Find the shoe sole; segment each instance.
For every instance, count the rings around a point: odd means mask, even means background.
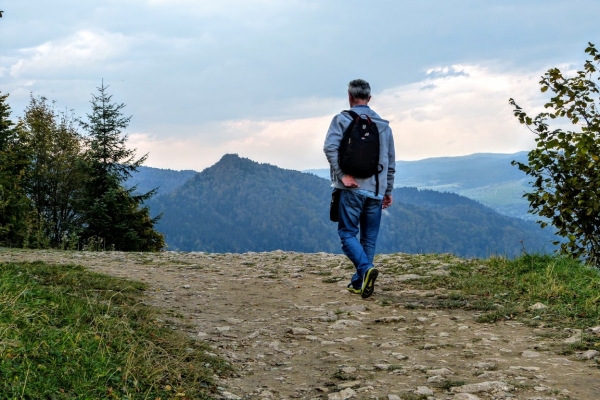
[[[362,289],[358,289],[351,287],[347,287],[347,290],[351,293],[356,294],[360,294],[362,293]]]
[[[362,298],[367,298],[373,294],[375,282],[378,276],[378,270],[375,268],[370,268],[365,275],[365,276],[361,294]]]

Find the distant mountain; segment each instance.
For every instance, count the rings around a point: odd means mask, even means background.
[[[416,188],[394,188],[394,200],[402,204],[395,204],[390,210],[390,218],[383,226],[381,235],[384,239],[386,249],[401,243],[402,247],[411,249],[410,253],[441,253],[448,252],[463,256],[487,257],[491,255],[505,255],[511,257],[518,255],[524,250],[528,252],[551,252],[554,248],[550,241],[557,240],[550,228],[542,229],[534,222],[502,215],[482,204],[457,194]]]
[[[328,219],[329,191],[325,180],[298,171],[286,170],[267,164],[260,164],[228,153],[216,164],[198,174],[170,194],[155,197],[148,203],[153,213],[165,212],[157,228],[165,234],[170,248],[178,250],[196,250],[218,252],[266,251],[280,249],[308,252],[321,251],[336,252],[338,245],[333,239],[336,231]]]
[[[403,186],[426,187],[431,189],[440,190],[448,189],[452,191],[476,188],[488,185],[520,180],[524,179],[524,173],[515,166],[511,165],[512,160],[527,163],[527,152],[518,152],[520,153],[508,154],[480,153],[458,157],[450,157],[432,158],[416,161],[397,161],[397,178],[395,182],[397,186]]]
[[[328,221],[328,209],[331,190],[328,181],[314,175],[284,169],[228,154],[214,165],[197,174],[170,193],[156,196],[148,203],[153,214],[165,213],[156,228],[164,234],[171,250],[224,252],[268,251],[277,249],[304,252],[341,252],[335,224]],[[449,252],[462,256],[484,257],[494,254],[513,256],[519,254],[524,246],[527,251],[548,251],[553,238],[548,230],[543,230],[534,223],[500,215],[484,205],[456,194],[409,188],[395,188],[394,193],[395,204],[384,213],[377,251],[385,253],[402,252],[412,253]]]
[[[136,173],[125,182],[125,186],[129,188],[137,186],[136,192],[140,193],[144,193],[157,188],[157,194],[166,194],[171,192],[182,185],[187,181],[197,174],[197,172],[192,170],[183,170],[179,171],[167,169],[163,169],[141,166]]]
[[[527,152],[519,152],[512,154],[480,153],[465,156],[430,158],[414,161],[396,161],[396,167],[395,186],[400,187],[415,187],[443,191],[455,191],[461,189],[468,189],[523,179],[525,174],[516,167],[511,165],[512,160],[527,163]],[[329,169],[309,169],[303,171],[329,180]]]
[[[480,153],[465,156],[432,158],[414,161],[397,161],[395,187],[414,187],[439,191],[456,193],[480,202],[505,215],[526,219],[537,219],[528,212],[529,206],[527,201],[521,195],[530,189],[526,175],[515,166],[510,165],[513,160],[524,163],[528,161],[527,152],[519,152],[512,154]],[[304,171],[329,179],[329,169],[314,169]]]

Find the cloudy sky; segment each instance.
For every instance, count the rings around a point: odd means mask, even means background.
[[[326,168],[322,147],[324,135],[333,115],[347,107],[346,86],[352,78],[368,79],[374,92],[371,106],[392,124],[396,143],[397,159],[408,160],[486,152],[507,153],[533,148],[533,136],[513,116],[507,100],[512,97],[529,112],[539,111],[545,100],[539,92],[539,77],[551,66],[574,70],[583,64],[587,42],[597,42],[600,2],[596,0],[370,0],[102,0],[0,0],[0,10],[5,10],[0,22],[0,92],[8,94],[14,117],[22,115],[31,95],[43,96],[85,118],[92,94],[104,79],[115,102],[126,104],[125,112],[133,117],[127,131],[130,145],[138,149],[138,154],[150,153],[146,165],[163,168],[200,170],[215,163],[227,152],[291,169]]]

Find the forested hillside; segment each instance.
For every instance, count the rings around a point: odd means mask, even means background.
[[[307,252],[341,252],[335,225],[328,220],[330,189],[328,181],[313,175],[262,164],[230,154],[224,156],[218,163],[196,175],[171,193],[157,196],[148,202],[153,214],[165,213],[157,228],[164,234],[171,250],[223,252],[268,251],[277,249]],[[395,204],[384,213],[378,251],[386,253],[401,252],[413,253],[450,252],[463,256],[486,256],[494,254],[518,255],[524,246],[528,252],[550,250],[549,242],[552,238],[549,230],[542,230],[535,223],[502,216],[481,204],[455,194],[408,188],[396,188],[394,192]]]
[[[332,224],[328,222],[328,192],[325,180],[296,171],[286,170],[240,158],[236,155],[225,155],[218,163],[200,173],[170,194],[156,197],[149,205],[154,213],[165,212],[159,230],[167,233],[170,249],[224,252],[264,251],[278,249],[291,249],[308,252],[316,250],[334,252],[338,248],[331,236],[336,233]]]
[[[140,166],[137,172],[130,177],[124,184],[129,188],[136,187],[136,193],[145,193],[150,191],[156,189],[157,194],[166,194],[171,192],[182,185],[187,181],[197,174],[197,172],[192,170],[183,170],[179,171],[168,169],[163,169],[150,167]]]
[[[541,229],[536,223],[502,215],[483,205],[460,195],[415,188],[395,188],[394,193],[396,204],[390,208],[380,233],[382,251],[391,252],[399,245],[404,251],[412,253],[418,252],[429,253],[449,252],[464,256],[486,257],[492,255],[505,255],[514,256],[525,250],[529,252],[548,252],[554,248],[550,242],[556,239],[549,228]]]

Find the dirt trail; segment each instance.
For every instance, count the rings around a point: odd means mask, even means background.
[[[173,326],[209,343],[214,352],[230,360],[237,368],[238,376],[221,382],[223,398],[271,399],[290,398],[315,399],[472,399],[600,399],[600,370],[593,354],[558,355],[556,345],[566,339],[550,329],[530,327],[511,321],[493,324],[476,323],[474,313],[462,310],[443,310],[427,307],[428,301],[444,290],[422,291],[411,289],[405,282],[431,274],[443,274],[446,264],[430,260],[420,274],[399,274],[387,267],[393,265],[409,268],[414,256],[399,254],[377,258],[381,273],[373,296],[366,301],[344,289],[352,272],[344,256],[336,255],[274,252],[268,253],[226,254],[183,253],[168,252],[156,254],[108,252],[98,253],[44,251],[2,250],[0,261],[41,261],[81,264],[95,271],[149,283],[148,303],[167,310]]]

